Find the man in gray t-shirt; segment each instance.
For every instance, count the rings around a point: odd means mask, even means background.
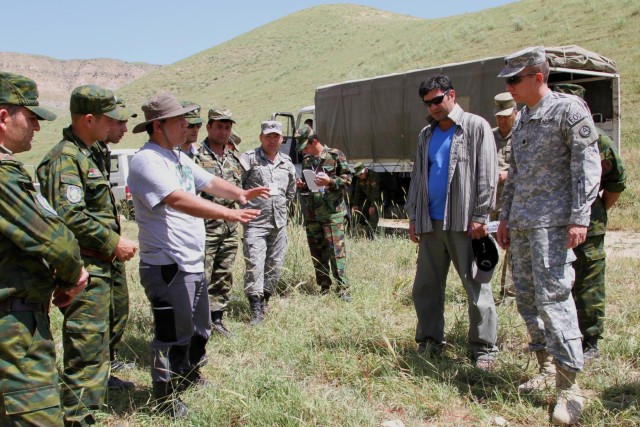
[[[203,218],[247,222],[259,215],[260,211],[255,209],[231,210],[196,196],[196,192],[202,191],[218,197],[233,199],[243,204],[256,197],[268,197],[270,189],[263,187],[243,190],[211,175],[198,166],[176,148],[185,142],[187,125],[184,114],[197,109],[196,105],[183,107],[173,95],[165,93],[149,99],[142,107],[146,121],[135,126],[132,133],[148,132],[149,140],[131,161],[128,185],[131,192],[139,228],[140,256],[140,279],[153,310],[155,332],[152,344],[152,357],[151,370],[154,397],[158,402],[157,410],[172,417],[186,417],[187,410],[183,402],[172,394],[196,383],[206,383],[199,370],[205,363],[205,348],[211,329],[206,286],[204,282],[204,246],[205,234]]]

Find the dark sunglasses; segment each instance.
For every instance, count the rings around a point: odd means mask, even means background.
[[[506,78],[506,84],[511,85],[513,85],[519,84],[523,77],[537,74],[539,73],[527,73],[527,74],[511,76]]]
[[[200,123],[196,124],[188,124],[188,128],[190,129],[196,127],[200,128],[203,125]]]
[[[446,95],[447,96],[449,92],[449,90],[447,90],[441,95],[435,97],[429,100],[422,100],[424,104],[426,107],[430,107],[433,105],[438,105],[442,103]]]

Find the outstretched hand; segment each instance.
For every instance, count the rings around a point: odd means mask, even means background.
[[[261,210],[255,209],[231,209],[231,214],[229,220],[237,222],[246,223],[256,218],[260,214]]]
[[[264,199],[268,199],[271,195],[270,188],[262,186],[263,187],[257,187],[245,190],[240,196],[238,200],[240,204],[245,204],[249,201],[257,197],[260,197]]]

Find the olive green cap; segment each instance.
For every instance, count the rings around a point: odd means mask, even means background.
[[[197,108],[185,114],[185,118],[189,125],[193,125],[202,124],[203,120],[200,117],[201,108],[200,105],[193,103],[189,101],[182,101],[182,106],[185,107],[196,105]]]
[[[84,85],[75,88],[72,92],[70,100],[70,112],[73,114],[90,114],[97,115],[102,114],[119,121],[128,120],[129,116],[127,117],[125,112],[118,107],[116,98],[114,94],[111,90],[100,87],[96,85]]]
[[[7,104],[11,105],[22,106],[30,110],[37,116],[39,120],[45,120],[50,121],[55,120],[56,115],[48,110],[39,106],[37,84],[31,79],[17,74],[6,72],[0,72],[0,104]]]
[[[209,110],[208,115],[208,120],[212,120],[221,121],[223,120],[230,121],[235,124],[235,120],[232,119],[232,113],[227,109],[217,108],[213,108]]]
[[[301,151],[306,147],[311,130],[311,129],[308,124],[304,124],[297,129],[296,133],[296,137],[298,142],[297,147],[297,151]]]

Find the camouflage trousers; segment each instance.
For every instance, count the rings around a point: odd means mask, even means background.
[[[577,259],[572,263],[575,271],[575,281],[572,292],[576,306],[580,331],[585,338],[592,337],[601,338],[603,331],[603,320],[605,316],[605,280],[606,254],[604,248],[604,235],[587,236],[584,243],[573,249]]]
[[[362,212],[358,211],[353,213],[354,223],[354,229],[358,230],[357,229],[357,225],[360,225],[364,227],[365,234],[367,238],[372,239],[375,235],[379,221],[378,210],[376,209],[373,215],[369,215],[368,211],[369,207],[365,206],[362,210]]]
[[[43,311],[6,312],[0,311],[0,426],[62,426],[62,415],[58,385],[58,375],[55,364],[55,344],[52,338],[47,314]]]
[[[111,288],[111,299],[109,325],[110,335],[109,347],[110,355],[110,360],[115,360],[116,354],[120,346],[127,323],[129,315],[129,296],[126,275],[126,270],[124,262],[119,261],[115,261],[113,271],[113,285]]]
[[[319,286],[324,289],[330,288],[332,283],[330,273],[332,272],[337,284],[338,291],[349,288],[346,278],[346,254],[344,230],[344,224],[341,218],[339,221],[305,221],[307,239],[315,271],[316,281]]]
[[[207,235],[205,247],[205,279],[208,286],[208,291],[209,307],[210,311],[226,311],[228,302],[233,283],[232,271],[238,247],[237,229],[230,230],[224,225],[218,228],[225,228],[225,231],[218,235]]]
[[[206,364],[206,344],[211,334],[211,320],[205,282],[203,273],[189,273],[179,270],[178,264],[160,265],[151,265],[141,261],[139,266],[140,280],[152,308],[154,323],[154,335],[151,344],[151,377],[154,382],[170,382],[172,378],[182,377]]]
[[[243,253],[246,265],[244,280],[244,291],[247,296],[256,296],[273,295],[280,276],[287,250],[287,240],[286,227],[276,228],[245,227],[243,238]]]
[[[90,275],[90,283],[68,306],[61,310],[64,315],[62,331],[63,349],[63,369],[61,377],[62,387],[62,403],[66,425],[85,425],[93,421],[92,411],[100,409],[104,405],[109,369],[109,331],[108,327],[112,282],[112,263],[84,258],[85,266]]]
[[[574,301],[571,295],[571,289],[574,278],[574,271],[571,264],[575,259],[573,251],[566,249],[567,235],[567,227],[549,227],[545,228],[509,230],[513,259],[513,278],[516,290],[516,302],[518,310],[524,320],[531,338],[529,346],[531,351],[546,349],[554,358],[556,363],[569,370],[580,371],[583,366],[583,356],[581,338]]]

